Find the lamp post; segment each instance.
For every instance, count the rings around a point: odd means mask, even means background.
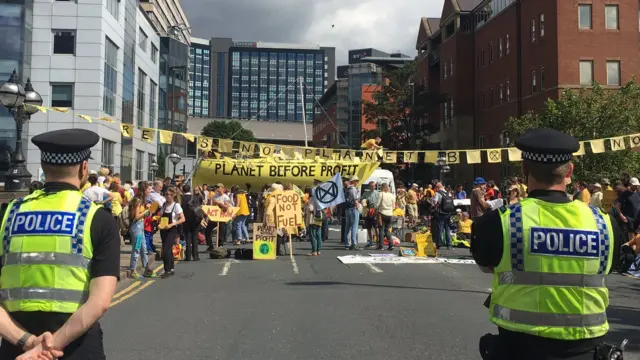
[[[507,148],[511,146],[511,141],[509,131],[505,130],[503,130],[500,134],[500,144],[501,148]],[[501,156],[501,167],[502,179],[506,179],[508,176],[508,164],[507,159],[503,156]]]
[[[10,168],[5,174],[5,190],[10,191],[24,191],[28,190],[32,175],[30,174],[25,165],[25,160],[22,149],[22,138],[23,124],[29,120],[31,116],[40,110],[32,105],[41,106],[43,102],[42,98],[39,93],[34,90],[29,78],[24,88],[18,82],[17,74],[14,68],[11,76],[7,82],[0,87],[0,102],[12,115],[16,123],[16,145],[12,156]]]
[[[172,176],[173,181],[175,181],[176,169],[177,164],[181,161],[181,156],[175,153],[172,153],[167,156],[173,165],[173,178]]]
[[[149,166],[150,169],[152,173],[152,181],[155,180],[155,176],[156,172],[159,168],[159,166],[157,162],[153,161],[152,162]]]
[[[446,159],[443,153],[440,153],[435,165],[440,167],[440,172],[439,177],[441,182],[443,178],[443,175],[449,172],[450,172],[450,167],[451,166],[447,165]]]

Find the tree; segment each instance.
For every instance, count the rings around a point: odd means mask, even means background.
[[[376,136],[381,136],[383,147],[390,150],[416,150],[427,149],[428,143],[423,141],[426,137],[439,131],[439,122],[429,123],[429,114],[433,109],[446,101],[447,96],[443,94],[430,92],[423,86],[411,83],[417,68],[417,63],[415,60],[402,67],[384,74],[387,80],[373,96],[373,101],[363,101],[363,112],[367,123],[376,125],[376,130],[363,131],[363,141]],[[408,168],[405,164],[400,164],[391,168],[398,175]]]
[[[577,91],[565,90],[557,101],[548,100],[543,110],[538,113],[531,112],[519,118],[510,118],[507,123],[507,128],[515,138],[528,130],[543,127],[556,129],[572,135],[579,140],[589,140],[605,138],[637,133],[640,128],[640,86],[633,80],[618,90],[607,90],[595,83],[593,89]],[[610,178],[618,178],[623,171],[633,174],[640,174],[640,155],[629,150],[612,151],[606,141],[607,150],[603,153],[597,154],[592,153],[589,146],[585,146],[586,155],[575,157],[574,178],[585,181],[600,181],[603,177]]]
[[[257,141],[254,135],[253,131],[244,128],[240,122],[236,121],[211,121],[201,130],[201,135],[208,137],[220,139],[227,139],[239,141],[252,142]]]

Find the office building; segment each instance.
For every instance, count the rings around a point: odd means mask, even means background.
[[[101,167],[107,167],[114,173],[120,173],[123,179],[142,180],[151,179],[149,164],[154,161],[156,154],[156,143],[142,142],[140,131],[136,130],[133,138],[125,138],[121,133],[119,124],[101,120],[89,122],[76,116],[80,114],[98,118],[111,119],[142,127],[157,127],[158,90],[160,79],[158,66],[160,41],[144,12],[139,9],[136,0],[107,0],[104,4],[89,0],[61,1],[36,0],[33,4],[32,42],[28,44],[31,51],[31,78],[33,86],[42,96],[44,106],[66,108],[68,112],[49,111],[35,114],[28,124],[27,139],[47,131],[72,128],[82,128],[94,131],[101,137],[101,141],[92,151],[93,160],[88,161],[90,168],[96,170]],[[39,173],[40,161],[40,152],[31,142],[26,142],[27,168],[35,176]]]
[[[140,6],[147,15],[150,20],[153,27],[160,36],[169,36],[177,40],[186,44],[190,44],[191,40],[191,29],[187,18],[180,4],[179,0],[139,0]]]
[[[640,71],[639,50],[636,45],[638,40],[639,2],[598,0],[583,2],[556,0],[533,2],[510,0],[445,0],[440,19],[421,19],[417,44],[421,61],[417,79],[431,90],[449,94],[450,98],[435,117],[441,126],[442,148],[496,148],[512,145],[513,140],[505,130],[505,124],[509,117],[518,117],[530,111],[541,111],[548,99],[557,99],[565,89],[589,88],[594,80],[610,89],[617,89]],[[501,164],[488,164],[486,158],[474,169],[470,166],[460,165],[452,166],[453,172],[459,171],[457,178],[472,179],[476,174],[497,180],[509,175],[506,160]]]
[[[210,101],[209,97],[210,93],[211,69],[211,48],[208,40],[191,37],[191,43],[189,60],[189,77],[190,81],[189,92],[189,117],[207,117],[211,116],[209,108]]]
[[[315,99],[320,99],[326,88],[332,84],[335,79],[335,48],[329,48],[312,45],[242,41],[236,41],[230,38],[212,38],[207,45],[205,41],[195,40],[191,46],[195,62],[190,69],[190,84],[195,90],[189,95],[192,100],[190,111],[193,117],[203,116],[241,118],[255,117],[264,120],[302,121],[304,113],[309,121],[313,120]],[[204,81],[205,77],[204,63],[199,67],[198,52],[202,52],[202,58],[206,50],[210,50],[209,85],[207,89]],[[301,96],[300,79],[302,77],[304,98]],[[204,110],[204,103],[208,101],[208,115]],[[303,98],[305,103],[305,112],[301,109]],[[196,106],[197,100],[202,100],[202,106]],[[206,101],[205,88],[209,95]]]
[[[9,79],[13,70],[17,71],[23,85],[31,75],[31,50],[30,45],[32,37],[33,11],[33,1],[26,1],[18,2],[14,1],[0,0],[0,86]],[[9,169],[12,153],[15,147],[16,137],[16,124],[12,116],[4,107],[0,105],[0,182],[4,182],[4,174]]]

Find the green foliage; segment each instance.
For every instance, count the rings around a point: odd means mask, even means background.
[[[557,101],[548,100],[544,109],[539,113],[529,113],[519,118],[510,118],[507,124],[507,128],[514,139],[528,130],[543,127],[556,129],[572,135],[579,140],[589,140],[638,133],[640,128],[640,86],[634,80],[624,85],[620,90],[608,90],[595,83],[593,89],[577,91],[565,90]],[[604,141],[607,148],[605,152],[600,154],[592,154],[589,145],[585,146],[586,154],[575,158],[575,165],[574,178],[586,181],[598,181],[604,177],[615,179],[623,172],[640,175],[640,154],[634,153],[629,150],[615,151],[610,151],[608,141]]]
[[[254,133],[250,130],[243,128],[241,123],[237,121],[210,121],[202,130],[201,135],[213,138],[250,142],[255,142],[256,140]]]

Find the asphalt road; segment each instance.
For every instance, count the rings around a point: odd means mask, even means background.
[[[491,276],[480,272],[475,265],[457,264],[343,265],[335,258],[346,253],[337,240],[329,240],[320,257],[306,257],[310,249],[310,243],[294,243],[294,263],[288,256],[269,261],[203,260],[199,262],[180,262],[176,267],[176,276],[155,281],[141,291],[111,308],[102,321],[106,354],[109,360],[158,359],[261,359],[367,359],[479,359],[477,341],[484,333],[497,331],[488,321],[488,315],[483,303],[491,285]],[[638,299],[640,281],[616,275],[610,277],[611,305],[608,312],[611,326],[611,340],[630,339],[632,352],[624,359],[640,359],[640,303]],[[446,255],[466,255],[469,250],[455,249]],[[337,238],[337,232],[331,232],[332,238]]]

